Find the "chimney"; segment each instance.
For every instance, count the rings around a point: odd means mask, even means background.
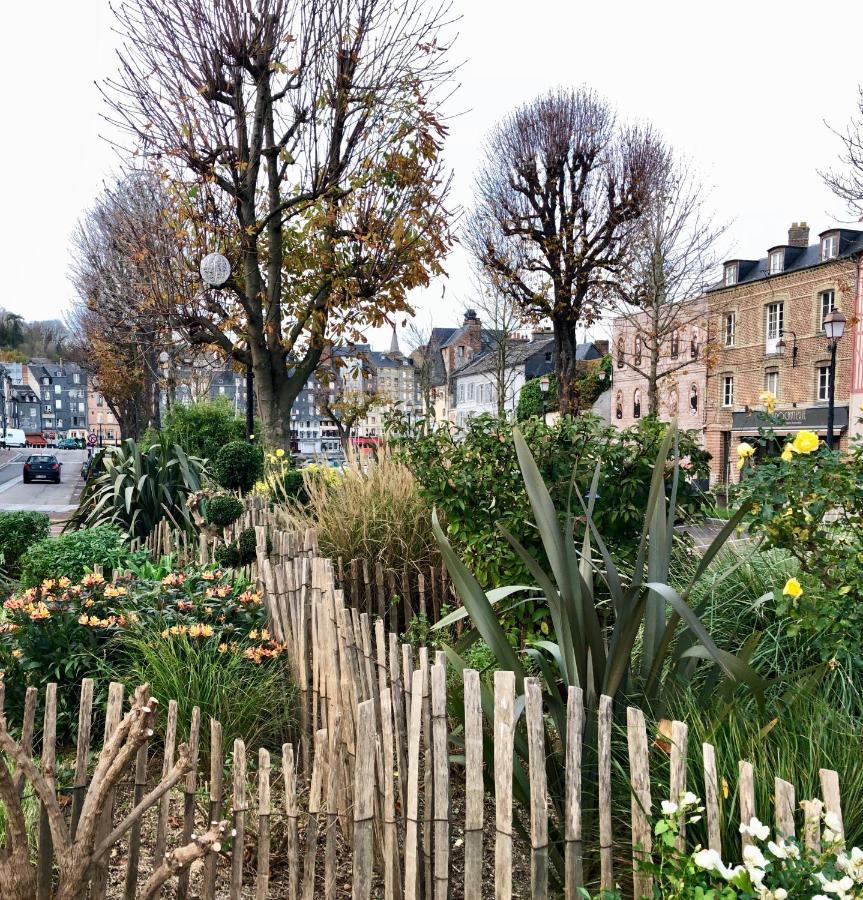
[[[805,222],[796,223],[795,221],[788,230],[788,246],[804,248],[808,246],[809,240],[809,225]]]

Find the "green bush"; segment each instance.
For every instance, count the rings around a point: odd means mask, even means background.
[[[215,459],[214,470],[217,481],[224,488],[230,490],[238,490],[245,493],[249,491],[261,477],[263,472],[263,453],[259,445],[240,440],[235,440],[223,446],[218,452]]]
[[[54,539],[46,538],[31,546],[21,558],[21,582],[25,587],[38,586],[44,579],[66,577],[76,582],[96,565],[101,565],[108,576],[115,569],[122,569],[131,555],[125,536],[117,526],[107,524],[91,528],[67,532]]]
[[[236,568],[240,567],[240,556],[236,541],[229,544],[219,544],[216,548],[214,554],[215,561],[221,566],[229,568]]]
[[[244,440],[245,434],[244,420],[236,416],[230,402],[225,398],[217,398],[212,401],[204,401],[189,405],[174,403],[164,416],[161,433],[168,443],[177,444],[183,448],[187,455],[201,458],[212,462],[222,447],[231,442]]]
[[[17,574],[20,568],[20,558],[30,546],[48,537],[50,529],[50,521],[48,516],[42,513],[27,511],[0,513],[0,568],[12,575]]]
[[[250,527],[243,530],[240,534],[237,543],[240,560],[241,565],[248,565],[255,561],[257,553],[257,535],[254,527]]]
[[[210,498],[207,502],[207,520],[210,525],[222,529],[227,528],[242,516],[244,509],[242,502],[232,495],[226,494],[219,494]]]

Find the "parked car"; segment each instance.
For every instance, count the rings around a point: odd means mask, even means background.
[[[67,449],[65,450],[77,449],[81,446],[76,438],[64,438],[57,441],[57,449]]]
[[[0,446],[7,448],[24,448],[26,441],[23,429],[11,428],[7,427],[4,433],[0,431]]]
[[[23,466],[23,482],[26,484],[38,479],[44,479],[59,484],[61,480],[61,473],[62,465],[55,455],[40,454],[40,455],[29,455]]]

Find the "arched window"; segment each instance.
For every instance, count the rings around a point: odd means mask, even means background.
[[[696,385],[692,384],[690,392],[690,415],[696,415],[698,411],[698,391]]]
[[[616,395],[615,412],[616,419],[621,420],[623,417],[623,398],[622,391],[619,390]]]
[[[624,368],[624,340],[622,336],[619,336],[617,343],[617,368]]]
[[[670,354],[672,359],[676,359],[679,354],[679,332],[676,328],[671,335],[671,341]]]
[[[634,393],[633,406],[633,417],[637,419],[641,417],[641,393],[640,389],[636,389]]]
[[[699,348],[699,331],[698,326],[694,326],[692,330],[692,335],[690,343],[690,354],[692,360],[697,359]]]
[[[642,341],[640,335],[637,335],[635,339],[634,364],[636,365],[640,365],[642,360]]]

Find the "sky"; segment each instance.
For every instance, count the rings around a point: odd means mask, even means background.
[[[724,240],[727,258],[764,256],[768,247],[782,243],[791,221],[807,220],[813,235],[848,215],[822,182],[817,170],[836,165],[841,145],[828,126],[843,129],[856,109],[863,68],[859,51],[863,5],[843,0],[828,7],[790,2],[726,0],[722,5],[667,0],[588,3],[569,0],[454,0],[454,10],[461,17],[452,54],[463,63],[457,77],[461,86],[451,102],[446,157],[455,174],[452,206],[470,207],[472,186],[484,137],[502,116],[550,87],[586,84],[608,98],[622,120],[649,120],[694,167],[711,192],[710,200],[718,221],[731,223]],[[5,175],[0,233],[0,262],[4,274],[0,305],[31,319],[62,317],[69,304],[70,237],[80,216],[120,164],[114,149],[102,137],[111,132],[101,118],[104,107],[95,83],[114,71],[116,38],[106,0],[48,0],[42,3],[9,4],[4,14],[5,44],[0,60],[0,83],[6,84],[4,140],[0,141],[0,164]],[[472,299],[470,271],[465,254],[457,248],[446,262],[447,277],[412,295],[422,325],[455,325]],[[374,333],[372,342],[383,346],[387,335]]]

